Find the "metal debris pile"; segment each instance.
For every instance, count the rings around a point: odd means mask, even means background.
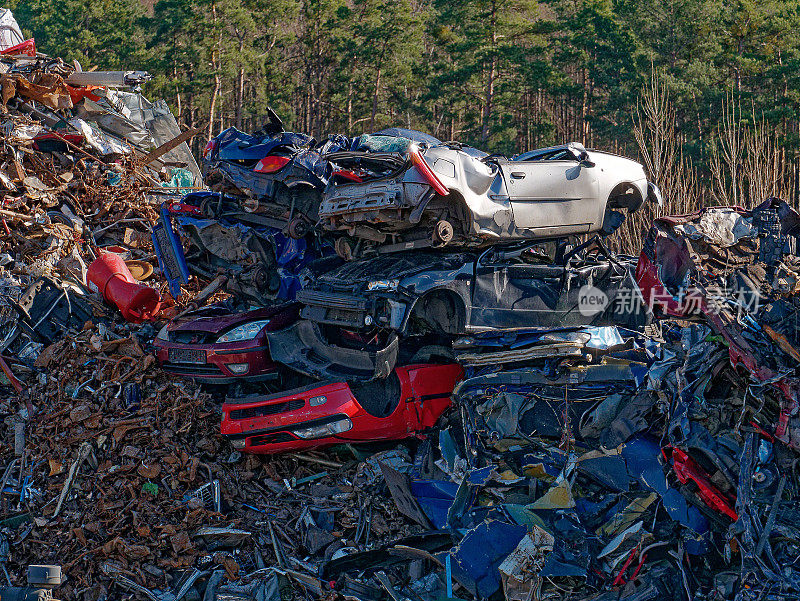
[[[507,159],[404,129],[317,141],[285,130],[275,114],[256,136],[227,129],[204,151],[205,184],[185,142],[197,131],[181,132],[163,103],[145,101],[137,87],[148,78],[141,72],[90,73],[37,53],[30,40],[1,55],[0,244],[0,409],[4,422],[0,500],[0,578],[10,587],[56,580],[45,564],[60,565],[63,581],[55,594],[63,599],[254,600],[341,598],[358,601],[704,599],[796,599],[800,593],[798,509],[800,306],[799,214],[776,198],[750,210],[717,206],[689,216],[656,219],[638,259],[612,254],[605,243],[628,211],[660,196],[637,163],[616,156],[614,163],[630,182],[592,181],[609,189],[586,218],[563,190],[561,223],[530,199],[538,167],[564,164],[573,179],[612,176],[595,161],[613,160],[573,143]],[[451,204],[460,194],[488,212],[472,219]]]
[[[102,324],[46,347],[35,364],[42,372],[25,394],[32,416],[20,441],[25,450],[14,459],[14,440],[6,440],[4,531],[11,548],[8,573],[21,576],[27,563],[59,563],[68,579],[59,591],[61,598],[115,598],[144,589],[178,592],[183,586],[205,588],[214,569],[225,575],[220,587],[272,565],[310,575],[306,554],[328,548],[337,540],[339,547],[376,544],[407,529],[389,500],[369,496],[375,486],[375,466],[358,465],[347,452],[343,461],[304,454],[265,464],[231,450],[217,434],[219,417],[214,400],[191,384],[173,381],[154,366],[154,357],[144,351],[137,334],[121,326],[99,335]],[[7,401],[4,408],[9,432],[16,432],[15,423],[26,424]]]

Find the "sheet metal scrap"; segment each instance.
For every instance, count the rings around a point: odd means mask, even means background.
[[[800,593],[800,529],[798,377],[800,262],[796,254],[800,215],[774,199],[751,211],[717,208],[690,217],[658,219],[639,263],[643,295],[667,294],[658,338],[618,328],[571,328],[463,338],[454,350],[467,375],[453,393],[453,406],[433,428],[410,442],[263,458],[243,457],[218,435],[219,407],[211,393],[159,371],[149,345],[156,331],[152,324],[129,325],[84,284],[85,270],[100,246],[155,268],[151,226],[167,211],[209,249],[204,228],[219,237],[220,223],[177,195],[200,183],[180,132],[159,103],[147,104],[147,118],[133,106],[143,100],[125,87],[147,79],[138,71],[82,76],[56,59],[0,57],[3,64],[0,169],[0,367],[0,409],[3,419],[0,533],[9,544],[1,562],[12,585],[22,585],[28,564],[61,564],[65,578],[59,597],[94,601],[126,595],[154,599],[260,599],[341,598],[371,601],[410,599],[605,600],[620,599],[796,599]],[[321,246],[311,254],[270,229],[268,248],[241,247],[237,256],[216,254],[227,270],[268,249],[284,272],[285,297],[289,299],[307,259],[330,254]],[[199,289],[197,256],[188,253],[195,275],[172,274],[172,294]],[[697,299],[695,312],[678,311],[686,299]],[[238,248],[222,243],[218,254]]]

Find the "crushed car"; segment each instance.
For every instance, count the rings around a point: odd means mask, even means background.
[[[292,236],[303,237],[317,221],[321,192],[330,177],[331,167],[322,155],[348,145],[351,141],[343,136],[334,136],[320,144],[310,135],[285,131],[283,123],[272,109],[267,109],[269,120],[260,131],[252,135],[240,131],[233,127],[227,129],[208,142],[203,154],[202,164],[205,181],[212,191],[220,192],[228,202],[209,203],[204,207],[210,216],[239,216],[243,213],[269,219],[273,227],[286,228]]]
[[[350,179],[331,179],[326,186],[318,214],[324,229],[346,235],[337,242],[337,251],[346,259],[361,256],[365,251],[394,252],[418,248],[465,245],[478,246],[512,240],[559,237],[604,231],[610,233],[623,222],[618,209],[634,213],[646,200],[661,203],[660,191],[646,176],[642,165],[626,158],[603,152],[591,151],[576,143],[531,151],[509,159],[454,142],[429,146],[398,135],[394,145],[387,145],[388,152],[377,154],[368,149],[328,154],[327,159],[344,165],[359,177]]]
[[[226,278],[225,287],[239,298],[260,306],[293,299],[296,293],[303,285],[303,272],[314,260],[333,255],[332,246],[311,235],[295,238],[256,218],[238,218],[232,217],[208,218],[203,211],[204,204],[222,201],[223,197],[219,193],[199,192],[185,195],[179,202],[164,203],[161,208],[161,217],[152,230],[153,245],[162,272],[169,283],[172,296],[178,297],[192,274],[211,279],[220,275]]]
[[[284,328],[296,320],[298,309],[296,305],[262,308],[241,313],[232,312],[227,307],[211,305],[170,322],[159,331],[154,340],[155,353],[162,370],[206,384],[230,384],[242,382],[280,381],[280,366],[270,358],[266,337],[267,331]]]
[[[647,325],[650,317],[633,277],[634,259],[607,252],[598,237],[577,245],[563,239],[506,246],[493,246],[481,252],[444,253],[431,251],[419,251],[348,262],[322,275],[297,294],[302,320],[286,329],[268,334],[273,358],[300,372],[318,378],[350,376],[364,378],[387,377],[398,359],[399,339],[430,335],[447,347],[454,336],[485,331],[502,331],[569,326],[624,324],[634,327]]]
[[[250,453],[265,454],[329,446],[333,444],[398,440],[421,434],[436,423],[440,416],[450,405],[450,395],[464,372],[458,364],[398,366],[385,380],[361,383],[343,381],[308,386],[271,395],[253,395],[243,398],[228,398],[223,405],[222,434],[230,440],[234,448]]]

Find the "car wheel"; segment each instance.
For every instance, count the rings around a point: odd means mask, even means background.
[[[434,225],[433,241],[443,246],[446,245],[452,241],[454,236],[454,229],[452,224],[446,220],[440,220]]]
[[[354,246],[348,238],[342,237],[336,240],[334,244],[334,249],[337,255],[347,262],[353,259]]]
[[[287,232],[290,237],[294,239],[303,239],[309,230],[307,222],[301,217],[295,217],[288,223]]]

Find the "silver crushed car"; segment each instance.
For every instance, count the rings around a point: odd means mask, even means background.
[[[646,199],[659,203],[662,197],[656,186],[648,181],[642,165],[630,159],[604,152],[588,151],[578,142],[528,152],[510,159],[493,155],[453,142],[428,146],[408,140],[404,151],[381,153],[340,152],[327,158],[354,173],[351,180],[331,180],[325,189],[319,215],[324,229],[342,234],[336,249],[346,260],[362,254],[367,250],[386,252],[445,245],[479,246],[502,241],[549,238],[577,234],[612,231],[624,221],[617,209],[636,211]]]

